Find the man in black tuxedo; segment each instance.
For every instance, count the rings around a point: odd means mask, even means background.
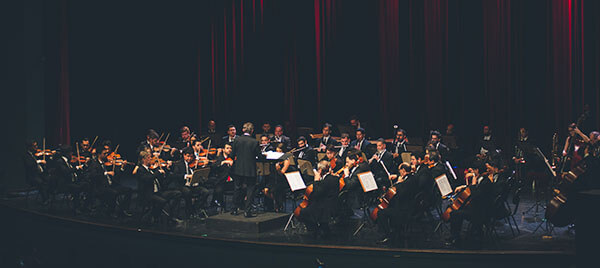
[[[356,131],[356,140],[355,140],[350,143],[350,147],[354,148],[366,154],[367,157],[371,157],[368,153],[367,147],[370,143],[366,140],[365,130],[359,127]]]
[[[359,218],[362,217],[362,213],[360,213],[360,210],[364,196],[364,192],[358,178],[358,174],[360,173],[369,171],[369,167],[366,161],[360,161],[360,157],[362,153],[358,150],[351,148],[346,158],[346,165],[344,168],[343,174],[345,178],[345,185],[342,190],[346,192],[346,206],[351,209],[355,218]]]
[[[154,147],[158,146],[159,135],[158,134],[155,130],[151,129],[150,128],[147,132],[146,136],[146,140],[142,141],[138,147],[135,153],[139,155],[139,152],[146,150],[148,147],[152,152],[154,148]]]
[[[220,146],[221,139],[222,135],[216,130],[216,122],[213,120],[209,120],[207,125],[207,129],[202,133],[201,138],[198,140],[202,140],[207,137],[210,138],[201,144],[207,148],[209,143],[210,143],[212,148],[215,148]]]
[[[85,180],[81,173],[83,170],[83,163],[76,164],[76,163],[71,164],[70,159],[72,152],[71,146],[67,145],[62,145],[57,153],[53,157],[54,168],[52,169],[54,174],[51,174],[59,181],[61,185],[64,185],[73,198],[73,208],[76,214],[80,212],[80,194],[85,192],[89,193],[91,186],[89,182]]]
[[[121,185],[116,175],[116,171],[123,171],[120,169],[107,168],[105,163],[110,163],[107,158],[110,151],[108,148],[98,147],[96,157],[89,161],[86,176],[88,176],[87,180],[91,182],[93,186],[94,196],[99,197],[108,208],[107,213],[109,215],[113,213],[117,204],[117,198],[122,199],[119,203],[119,209],[118,213],[122,214],[126,216],[132,216],[128,211],[130,204],[132,193],[132,189]]]
[[[393,161],[393,155],[386,150],[386,142],[382,139],[377,140],[377,151],[369,160],[369,165],[373,173],[379,187],[383,186],[390,187],[389,175],[396,172]]]
[[[291,142],[290,138],[284,135],[283,132],[283,128],[281,125],[277,125],[274,130],[274,135],[271,140],[272,143],[280,143],[284,144],[284,147],[286,152],[291,150]]]
[[[399,166],[402,162],[401,154],[405,152],[408,152],[407,147],[408,143],[409,144],[407,139],[406,132],[404,129],[397,129],[396,132],[396,136],[393,143],[392,142],[391,153],[393,154],[394,162],[395,166]]]
[[[196,185],[191,184],[192,174],[193,176],[193,170],[189,165],[195,160],[194,151],[190,146],[183,149],[183,158],[173,163],[172,170],[170,177],[170,183],[174,189],[180,191],[185,202],[186,215],[190,216],[195,213],[192,202],[192,197],[197,196],[199,205],[200,207],[205,206],[209,195],[209,191],[205,186],[200,184]]]
[[[350,137],[348,133],[343,133],[341,134],[340,147],[338,151],[336,157],[342,160],[342,161],[345,165],[345,160],[347,156],[350,146],[351,140],[350,142]]]
[[[270,139],[274,136],[274,135],[271,129],[271,124],[267,122],[265,122],[264,124],[263,122],[262,128],[263,132],[259,134],[266,136]]]
[[[44,204],[48,203],[50,191],[52,187],[52,179],[47,176],[47,172],[45,166],[47,162],[44,160],[38,160],[35,155],[37,151],[37,141],[28,141],[27,144],[27,148],[23,158],[25,169],[25,174],[26,182],[34,187],[38,189]]]
[[[222,148],[225,144],[230,143],[228,144],[233,144],[235,140],[239,137],[236,133],[237,133],[236,127],[233,125],[229,125],[227,128],[227,135],[223,137],[222,136],[221,142],[219,147],[221,147]]]
[[[449,153],[449,150],[447,146],[442,143],[441,142],[441,135],[438,131],[434,130],[430,132],[430,140],[428,144],[429,145],[439,152],[440,157],[440,161],[442,161],[446,158],[443,156]]]
[[[162,189],[167,187],[165,180],[165,171],[159,168],[155,169],[151,169],[152,159],[152,155],[146,151],[141,151],[139,157],[141,162],[135,170],[135,174],[138,179],[138,196],[140,204],[152,204],[152,213],[156,220],[158,219],[163,211],[171,220],[179,223],[182,221],[175,217],[174,213],[177,209],[181,196],[181,192],[174,190],[170,190]]]
[[[237,215],[239,209],[245,200],[244,208],[246,217],[252,217],[251,208],[255,193],[257,171],[256,173],[256,163],[257,157],[260,153],[260,148],[257,140],[251,136],[254,131],[254,127],[252,123],[248,122],[243,125],[242,130],[244,134],[233,141],[232,152],[232,159],[235,159],[232,167],[232,171],[234,183],[234,209],[232,210],[232,214]],[[244,185],[246,188],[246,195],[242,193]]]
[[[398,174],[391,175],[398,178],[394,184],[396,193],[390,201],[387,208],[378,212],[378,216],[376,222],[384,236],[384,238],[378,243],[387,243],[391,237],[392,231],[396,232],[400,232],[402,228],[391,228],[394,227],[400,227],[402,223],[406,223],[407,221],[413,213],[415,206],[415,200],[414,198],[418,190],[418,179],[412,174],[410,164],[406,163],[402,163],[398,168]]]
[[[209,184],[214,188],[213,195],[213,199],[212,204],[224,208],[225,206],[223,194],[225,186],[230,176],[230,172],[233,161],[231,157],[232,149],[232,144],[225,144],[221,154],[218,155],[214,161],[211,166],[211,170],[209,176]]]
[[[313,167],[317,166],[316,165],[316,152],[311,146],[307,144],[307,141],[305,137],[301,136],[300,136],[297,141],[298,147],[296,152],[294,153],[296,158],[300,160],[305,160],[310,162]]]
[[[328,123],[325,123],[322,129],[322,134],[323,136],[315,141],[315,149],[319,152],[325,152],[327,148],[327,146],[331,145],[335,146],[339,146],[340,144],[338,141],[334,140],[331,136],[332,129],[332,125]]]

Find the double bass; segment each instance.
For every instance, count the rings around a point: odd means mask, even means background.
[[[587,164],[585,161],[581,161],[577,166],[570,171],[562,174],[561,175],[562,180],[553,190],[553,198],[549,200],[545,213],[545,218],[557,227],[563,227],[573,222],[574,218],[574,214],[569,207],[568,198],[572,189],[573,183],[582,175],[587,171]]]

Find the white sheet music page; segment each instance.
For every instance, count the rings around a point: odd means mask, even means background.
[[[358,177],[364,192],[369,192],[378,189],[375,179],[372,172],[369,171],[369,172],[358,173]]]
[[[265,155],[266,159],[271,160],[275,160],[280,159],[280,157],[284,155],[284,153],[271,151],[267,151],[269,152],[262,153]]]
[[[441,175],[435,178],[436,183],[440,192],[442,196],[445,196],[453,192],[448,180],[447,176],[444,174]]]
[[[299,171],[295,171],[293,172],[285,173],[285,176],[287,180],[291,190],[294,191],[305,189],[306,189],[306,186],[303,180]]]

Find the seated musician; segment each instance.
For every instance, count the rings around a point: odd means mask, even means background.
[[[333,126],[329,123],[325,123],[322,129],[322,137],[316,140],[316,151],[321,152],[325,152],[327,148],[328,145],[338,146],[341,144],[340,143],[331,137],[331,134]]]
[[[195,160],[199,160],[204,152],[204,149],[200,140],[196,140],[191,143],[192,144],[193,156]]]
[[[180,137],[172,143],[173,147],[182,150],[187,147],[191,147],[192,146],[191,141],[192,143],[192,134],[188,126],[182,126],[180,129]]]
[[[345,185],[342,191],[346,192],[346,197],[344,201],[346,207],[352,210],[353,218],[361,218],[364,216],[360,210],[363,203],[364,193],[357,175],[360,173],[369,171],[369,167],[366,161],[362,159],[362,153],[358,150],[354,148],[351,148],[346,158],[346,164],[343,171],[345,183]]]
[[[384,244],[389,242],[393,232],[399,233],[402,229],[399,225],[406,223],[410,218],[415,207],[415,196],[418,190],[418,180],[413,176],[410,164],[406,163],[401,163],[398,168],[398,174],[394,174],[390,175],[390,180],[395,181],[394,185],[396,193],[389,202],[388,207],[378,212],[376,222],[380,230],[384,236],[378,243]]]
[[[494,182],[497,177],[498,169],[498,164],[494,161],[488,161],[487,163],[475,162],[470,169],[471,173],[467,175],[467,180],[466,184],[455,188],[455,193],[461,193],[465,188],[469,187],[471,191],[470,201],[458,210],[455,210],[450,213],[451,237],[446,245],[454,246],[461,241],[460,233],[462,228],[462,224],[465,219],[471,222],[473,232],[472,237],[475,242],[481,242],[483,231],[483,225],[490,216],[491,211],[495,197],[494,190]]]
[[[316,151],[309,145],[308,144],[306,138],[302,136],[300,136],[297,141],[298,146],[295,153],[294,154],[296,158],[296,159],[309,161],[313,167],[316,165]]]
[[[211,205],[215,205],[218,207],[225,208],[225,200],[223,195],[226,184],[230,177],[230,169],[233,164],[233,160],[231,158],[232,148],[232,144],[225,144],[221,154],[218,154],[215,160],[212,164],[209,176],[209,183],[213,190],[213,196],[212,200]]]
[[[270,138],[266,135],[262,135],[260,138],[260,144],[259,144],[261,148],[261,153],[265,153],[269,151],[273,151],[275,150],[271,142]]]
[[[277,212],[283,211],[283,206],[285,199],[285,193],[290,189],[286,179],[285,174],[286,173],[298,170],[296,166],[292,165],[290,160],[286,153],[286,155],[273,165],[272,166],[273,170],[269,173],[272,175],[266,177],[265,187],[263,190],[263,192],[268,199],[272,199],[270,203],[266,200],[265,205],[269,210],[272,204],[273,210]],[[285,153],[285,144],[279,142],[275,149],[276,152]]]
[[[273,135],[274,135],[271,129],[271,124],[267,122],[265,122],[264,124],[263,122],[262,128],[263,132],[262,130],[261,136],[268,136],[266,137],[270,139]]]
[[[46,163],[46,160],[38,159],[35,154],[37,154],[38,146],[36,141],[33,140],[26,143],[27,148],[23,158],[25,169],[25,174],[26,182],[30,185],[36,188],[39,192],[42,200],[42,204],[47,205],[49,202],[49,197],[53,183],[51,178],[49,178],[45,167]]]
[[[84,162],[71,164],[72,147],[68,145],[62,145],[53,157],[54,165],[53,174],[62,186],[63,184],[73,199],[73,208],[75,213],[78,214],[82,212],[82,209],[80,201],[82,200],[81,193],[88,193],[91,189],[91,185],[84,177],[82,173],[84,166],[83,167]]]
[[[228,143],[233,144],[234,140],[238,137],[240,137],[235,133],[237,133],[236,128],[234,125],[228,125],[227,130],[227,135],[223,137],[222,138],[220,146],[221,147]]]
[[[326,160],[330,162],[330,165],[333,173],[337,173],[340,169],[344,168],[344,161],[339,157],[337,153],[338,153],[334,145],[329,145],[327,146],[326,155]]]
[[[170,220],[178,223],[182,221],[175,217],[174,215],[181,197],[181,192],[174,190],[167,190],[163,189],[163,184],[166,189],[165,180],[165,171],[160,168],[152,168],[153,162],[154,160],[151,154],[146,151],[141,151],[139,157],[139,163],[136,174],[138,181],[138,196],[140,204],[147,205],[145,204],[151,205],[152,216],[157,220],[160,218],[161,214],[166,214]]]
[[[87,175],[87,180],[91,182],[93,186],[94,197],[99,198],[105,205],[107,209],[106,215],[117,216],[114,211],[117,206],[117,197],[121,200],[119,204],[117,213],[126,216],[132,216],[129,212],[130,200],[131,202],[132,189],[121,185],[118,175],[116,177],[117,171],[122,171],[122,168],[117,169],[109,160],[108,162],[109,149],[103,146],[96,148],[96,157],[88,162]]]
[[[213,120],[209,120],[207,124],[207,129],[203,132],[202,133],[200,140],[202,140],[206,138],[208,138],[204,143],[203,141],[203,146],[208,146],[209,142],[210,143],[212,147],[216,148],[220,146],[221,139],[222,135],[216,131],[216,122]]]
[[[195,216],[197,211],[194,208],[192,202],[192,197],[196,196],[198,200],[196,203],[196,208],[205,206],[209,195],[209,191],[205,186],[198,183],[194,184],[191,183],[194,168],[190,166],[192,163],[197,164],[196,160],[194,157],[194,150],[189,147],[183,148],[183,158],[177,161],[173,162],[171,175],[169,177],[170,179],[169,188],[180,191],[185,202],[185,209],[187,217]]]
[[[369,144],[369,143],[366,139],[365,130],[362,128],[358,128],[356,131],[356,140],[355,140],[350,143],[350,147],[354,148],[366,154],[368,153],[367,148]],[[368,154],[367,157],[371,157]]]
[[[79,147],[79,152],[80,156],[82,156],[86,158],[91,158],[91,144],[89,138],[83,138]]]
[[[137,155],[139,152],[143,151],[147,148],[149,148],[152,152],[154,148],[154,147],[158,146],[159,137],[158,133],[154,130],[150,128],[147,132],[145,141],[141,142],[136,151]]]
[[[407,148],[408,142],[406,134],[406,131],[403,129],[397,129],[396,132],[396,138],[395,136],[394,141],[392,144],[391,153],[393,154],[394,162],[397,167],[401,162],[402,164],[401,154],[408,151]]]
[[[306,226],[308,231],[313,233],[316,236],[327,236],[330,232],[329,223],[336,211],[337,201],[339,190],[339,177],[332,174],[330,168],[330,161],[322,160],[317,165],[317,172],[314,177],[314,182],[312,185],[313,190],[309,197],[309,202],[308,206],[300,211],[299,220],[303,222]]]
[[[441,134],[436,130],[432,130],[430,133],[430,140],[427,145],[431,145],[435,150],[439,152],[440,157],[440,161],[441,161],[446,158],[443,157],[449,153],[449,148],[441,142]]]
[[[291,142],[290,138],[283,133],[283,126],[279,125],[276,125],[274,131],[274,135],[271,140],[274,143],[283,143],[285,147],[285,150],[286,152],[291,150]]]
[[[377,140],[377,151],[369,160],[369,165],[373,173],[377,183],[380,187],[384,186],[388,187],[391,185],[388,178],[391,173],[395,173],[395,170],[393,162],[393,155],[386,150],[386,142],[382,139]]]
[[[340,145],[341,143],[339,151],[337,153],[337,157],[341,159],[345,164],[345,160],[350,147],[350,143],[351,143],[350,137],[348,133],[342,133],[341,136]]]

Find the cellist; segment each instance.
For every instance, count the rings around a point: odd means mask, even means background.
[[[303,222],[306,226],[308,231],[313,233],[314,236],[319,237],[324,237],[330,234],[329,221],[335,212],[339,190],[339,177],[332,174],[330,167],[330,162],[326,160],[322,160],[317,165],[317,171],[314,177],[314,182],[312,185],[312,191],[309,197],[309,202],[308,206],[300,211],[299,220]]]

